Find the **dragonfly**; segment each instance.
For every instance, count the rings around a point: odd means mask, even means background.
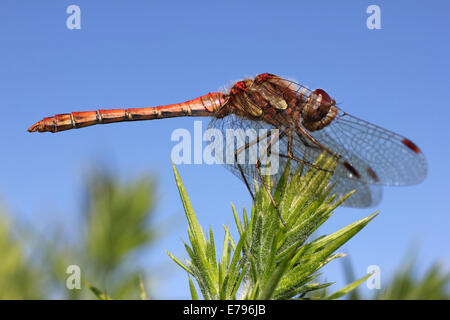
[[[374,206],[380,202],[382,195],[382,187],[418,184],[425,179],[427,172],[426,158],[418,146],[408,139],[398,134],[348,114],[336,105],[336,101],[323,89],[312,90],[293,81],[268,73],[263,73],[255,77],[237,81],[228,91],[210,93],[182,103],[152,107],[120,109],[102,109],[95,111],[74,112],[47,117],[31,126],[28,132],[57,132],[100,124],[126,121],[147,120],[189,116],[211,117],[209,127],[224,132],[231,129],[277,130],[278,155],[283,164],[290,160],[293,171],[300,165],[307,166],[312,170],[326,170],[314,164],[315,159],[324,152],[336,158],[336,164],[330,182],[334,184],[333,192],[338,196],[357,190],[343,205],[351,207],[362,208]],[[278,208],[263,177],[260,160],[253,163],[240,163],[236,161],[225,166],[243,180],[253,199],[255,194],[250,182],[258,179],[267,191],[275,207]],[[237,158],[241,152],[246,152],[255,141],[250,141],[234,151],[234,157]],[[257,142],[265,140],[267,146],[273,144],[274,140],[270,133],[256,138]]]

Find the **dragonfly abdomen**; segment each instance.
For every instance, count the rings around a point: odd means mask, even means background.
[[[224,93],[211,93],[182,103],[155,107],[119,109],[102,109],[94,111],[89,111],[75,112],[64,114],[59,114],[52,117],[48,117],[36,123],[27,130],[30,132],[57,132],[90,126],[97,124],[103,124],[126,121],[149,120],[175,117],[190,116],[212,116],[217,109],[224,104],[226,99]]]

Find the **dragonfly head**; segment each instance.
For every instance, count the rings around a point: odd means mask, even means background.
[[[302,123],[307,130],[314,131],[319,130],[331,123],[331,122],[335,117],[337,113],[337,109],[335,106],[336,103],[334,99],[331,98],[325,90],[321,89],[315,89],[308,98],[306,103],[302,111]]]

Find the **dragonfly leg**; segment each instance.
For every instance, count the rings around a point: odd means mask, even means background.
[[[244,151],[254,144],[259,142],[260,139],[263,139],[269,136],[270,136],[270,132],[269,132],[249,142],[243,146],[237,149],[234,153],[234,160],[236,163],[246,186],[253,200],[255,200],[255,198],[250,186],[244,173],[241,165],[238,160],[238,155],[243,151]]]
[[[254,201],[255,198],[254,195],[246,178],[243,171],[242,167],[238,160],[238,156],[241,152],[246,150],[251,146],[263,139],[270,137],[270,139],[263,154],[259,156],[256,162],[256,169],[260,180],[277,212],[278,215],[283,225],[287,226],[282,218],[279,208],[274,199],[264,179],[260,170],[260,166],[261,164],[260,159],[264,153],[269,153],[269,149],[275,137],[271,135],[270,131],[249,142],[235,151],[234,158],[236,162],[242,177]],[[285,135],[287,130],[285,130],[280,134],[279,139],[281,139]]]
[[[280,154],[280,156],[290,159],[303,164],[304,165],[311,167],[315,169],[320,170],[331,173],[331,171],[326,169],[321,168],[318,166],[301,159],[296,158],[293,154],[292,149],[293,132],[291,128],[289,128],[288,135],[287,154],[287,155]]]
[[[260,160],[264,153],[268,155],[270,152],[270,148],[273,142],[277,136],[273,136],[269,133],[270,138],[264,151],[258,158],[256,164],[256,168],[257,172],[262,184],[270,199],[273,205],[276,210],[280,220],[284,227],[286,224],[283,219],[281,215],[281,213],[277,204],[273,197],[273,196],[267,185],[265,180],[260,170],[261,162]],[[279,136],[278,139],[280,139],[284,137],[289,129],[285,129]]]
[[[295,161],[303,164],[309,167],[313,168],[317,170],[320,170],[325,172],[332,173],[332,171],[327,169],[322,168],[307,161],[300,159],[297,158],[291,155],[289,155],[279,154],[279,156],[286,158],[288,158]]]
[[[275,201],[270,190],[266,183],[264,178],[260,170],[260,159],[258,158],[256,165],[256,169],[259,177],[263,186],[269,197],[272,203],[276,210],[280,220],[284,227],[286,224],[283,219],[281,215],[281,213],[278,206]]]
[[[305,137],[314,144],[321,149],[327,152],[331,155],[338,158],[342,157],[338,154],[332,151],[327,147],[320,143],[313,137],[300,125],[298,121],[295,121],[295,128],[297,133],[300,138],[304,138]],[[291,137],[291,141],[292,143],[292,139]]]
[[[242,152],[249,148],[252,145],[258,142],[259,140],[259,138],[252,140],[243,146],[237,149],[234,153],[234,160],[237,165],[243,180],[253,200],[255,200],[255,197],[251,188],[244,173],[241,165],[238,160],[238,155]],[[267,136],[267,135],[268,134],[264,135]]]
[[[237,164],[238,168],[246,186],[253,200],[255,200],[255,197],[251,189],[246,177],[243,172],[243,170],[240,164],[238,162]],[[237,161],[237,154],[235,151],[235,161]]]

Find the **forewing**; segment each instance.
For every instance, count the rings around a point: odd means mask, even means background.
[[[310,132],[317,141],[344,157],[336,171],[336,175],[346,177],[353,173],[343,161],[347,161],[358,174],[350,177],[364,183],[387,185],[408,185],[418,183],[424,180],[427,172],[426,160],[422,152],[409,140],[395,133],[352,116],[339,109],[337,116],[330,124],[321,130]]]
[[[385,185],[407,185],[419,183],[425,179],[427,172],[427,163],[424,155],[412,141],[400,135],[350,115],[339,109],[338,113],[334,120],[327,126],[320,130],[309,132],[319,143],[341,157],[335,172],[337,176],[355,180],[362,183]],[[267,80],[276,85],[273,92],[286,97],[286,91],[294,91],[303,102],[312,94],[311,90],[293,81],[273,76]],[[312,161],[321,149],[303,137],[299,137],[301,143],[296,146],[298,154],[304,155],[308,160]]]

